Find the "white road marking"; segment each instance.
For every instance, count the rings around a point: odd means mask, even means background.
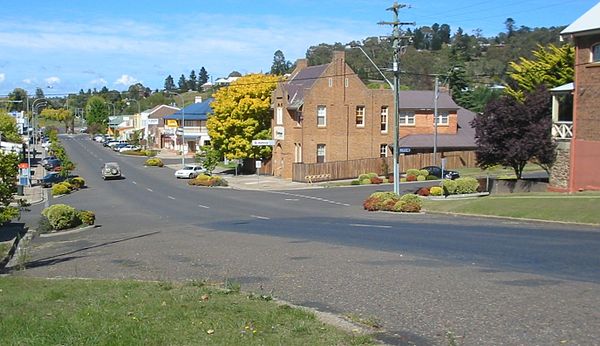
[[[145,188],[148,190],[146,191],[153,192],[153,190],[149,188]]]
[[[279,194],[293,197],[297,197],[306,199],[310,199],[319,201],[336,205],[346,206],[350,207],[350,204],[339,202],[317,197],[298,194],[289,193],[280,191],[264,191],[266,192],[275,194]]]
[[[384,228],[388,229],[393,227],[392,226],[384,225],[380,225],[362,224],[350,224],[349,226],[353,227],[357,227],[374,228]]]
[[[137,185],[137,182],[136,181],[132,181],[133,184]]]
[[[206,209],[209,209],[211,207],[203,205],[198,205],[198,207]]]
[[[287,198],[284,200],[289,201],[297,201],[300,199],[294,198]]]
[[[252,215],[250,215],[251,217],[264,220],[270,220],[270,218],[262,216]]]
[[[170,199],[174,200],[177,198],[170,196],[166,196]]]

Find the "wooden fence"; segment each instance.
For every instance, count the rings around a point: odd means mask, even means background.
[[[307,164],[301,163],[297,163],[293,164],[292,180],[296,182],[308,182],[307,177],[318,176],[327,176],[330,180],[353,179],[364,173],[373,172],[383,176],[386,176],[393,173],[393,157],[387,157],[385,158],[377,158]],[[476,159],[474,151],[457,151],[453,152],[437,153],[437,162],[440,163],[442,158],[446,159],[445,168],[450,169],[467,168],[476,167]],[[433,159],[433,153],[419,153],[415,154],[401,155],[399,162],[401,172],[411,168],[419,168],[432,165]]]

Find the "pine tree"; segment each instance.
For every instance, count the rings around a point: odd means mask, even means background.
[[[182,74],[179,79],[178,83],[178,87],[180,91],[186,91],[187,85],[187,81],[184,75],[185,74]]]
[[[199,87],[208,82],[209,78],[209,76],[205,68],[203,67],[202,66],[199,72],[198,79],[198,81]]]
[[[173,78],[171,75],[168,75],[166,79],[165,78],[164,89],[168,91],[172,91],[175,90],[175,86]]]
[[[188,90],[197,90],[198,86],[198,84],[196,74],[194,70],[193,69],[190,73],[188,82],[187,84]]]

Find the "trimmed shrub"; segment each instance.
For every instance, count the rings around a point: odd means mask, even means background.
[[[406,172],[406,174],[407,176],[412,175],[416,176],[420,175],[420,171],[417,169],[408,169]]]
[[[70,206],[63,204],[56,204],[44,209],[41,214],[48,218],[50,224],[53,230],[60,230],[70,228],[77,226],[82,223],[80,219],[79,219],[77,210]]]
[[[402,205],[401,210],[403,212],[420,212],[421,208],[421,205],[417,203],[410,202],[406,202]]]
[[[433,196],[442,196],[444,191],[444,190],[442,187],[436,186],[434,186],[430,188],[430,195]]]
[[[479,186],[478,180],[472,177],[463,177],[455,180],[456,184],[457,184],[456,191],[457,194],[464,194],[473,193],[477,192],[477,190]]]
[[[385,178],[383,178],[382,181],[382,183],[389,183],[389,179]]]
[[[418,195],[414,194],[406,194],[402,196],[399,198],[407,204],[411,203],[416,204],[419,206],[419,209],[422,205],[422,201],[420,197]]]
[[[352,185],[360,185],[360,181],[358,180],[353,180],[349,183]]]
[[[448,195],[455,194],[456,194],[457,185],[456,181],[448,179],[443,179],[441,183],[442,186],[444,190],[444,194]]]
[[[401,179],[400,177],[400,182],[406,182],[407,180],[407,178],[403,177]],[[392,181],[393,183],[393,179],[392,177]]]
[[[402,212],[402,209],[405,203],[404,201],[400,200],[396,202],[394,206],[394,210],[392,211],[398,212]]]
[[[430,194],[430,189],[426,187],[421,187],[417,192],[418,195],[421,196],[429,196]]]
[[[95,213],[91,211],[87,210],[79,210],[78,212],[78,216],[82,223],[84,223],[88,225],[94,225],[95,221]]]
[[[151,158],[150,158],[145,161],[145,165],[148,166],[163,167],[164,165],[164,164],[160,158],[153,157]]]
[[[216,186],[228,186],[228,182],[223,178],[219,176],[209,176],[204,174],[200,174],[195,178],[188,181],[188,185],[203,186],[211,187]]]
[[[438,180],[439,178],[434,175],[427,175],[426,180]]]
[[[417,176],[417,181],[424,181],[426,180],[426,176],[422,175],[418,175],[420,176]]]
[[[375,197],[368,197],[363,203],[363,208],[368,211],[377,211],[379,208],[379,199]]]
[[[379,199],[384,200],[392,198],[399,199],[400,195],[399,197],[396,193],[389,191],[378,191],[371,194],[370,197],[374,197]]]
[[[366,174],[368,175],[367,176],[370,178],[378,177],[379,176],[375,173],[371,172]]]
[[[429,171],[425,169],[421,170],[419,170],[419,175],[426,177],[429,175]]]
[[[68,181],[75,189],[79,189],[84,187],[85,185],[85,181],[83,178],[79,177],[75,177],[68,180]]]
[[[361,181],[368,178],[369,179],[370,179],[369,175],[365,173],[364,174],[360,174],[357,179],[360,181]]]
[[[37,230],[40,233],[48,233],[52,231],[52,226],[46,216],[42,215],[38,221]]]
[[[69,191],[73,191],[75,188],[76,187],[72,184],[66,181],[61,182],[57,183],[57,185],[64,185]]]
[[[417,175],[408,174],[406,178],[406,181],[410,182],[417,181]]]
[[[61,195],[68,194],[70,193],[70,189],[65,185],[60,183],[58,184],[56,184],[52,185],[51,192],[52,190],[52,195],[55,196]]]
[[[395,207],[396,203],[400,200],[397,198],[391,198],[384,200],[381,204],[381,209],[379,210],[388,211],[394,211],[395,209]]]
[[[377,176],[373,177],[370,178],[370,183],[373,184],[381,184],[383,181],[383,179]]]
[[[360,184],[363,185],[371,184],[371,179],[367,177],[365,178],[360,180]]]
[[[375,192],[370,195],[363,203],[363,208],[368,211],[387,210],[393,210],[394,206],[399,199],[399,196],[393,192]]]

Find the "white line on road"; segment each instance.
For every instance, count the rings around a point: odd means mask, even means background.
[[[350,224],[349,226],[353,227],[357,227],[374,228],[384,228],[388,229],[393,227],[392,226],[386,225],[380,225],[362,224]]]
[[[294,198],[287,198],[284,200],[289,201],[297,201],[300,199]]]
[[[315,200],[319,201],[336,205],[346,206],[350,206],[350,204],[339,202],[333,201],[326,199],[317,197],[298,194],[284,192],[278,191],[264,191],[266,192],[275,194],[279,194],[289,196]]]
[[[153,192],[153,190],[149,188],[145,188],[148,190],[146,191]]]
[[[136,181],[132,181],[133,184],[137,185],[137,182]]]
[[[262,216],[252,215],[250,215],[251,217],[264,220],[270,220],[270,218]]]
[[[206,209],[209,209],[211,207],[203,205],[198,205],[198,207]]]
[[[170,199],[175,200],[175,197],[170,196],[166,196]]]

